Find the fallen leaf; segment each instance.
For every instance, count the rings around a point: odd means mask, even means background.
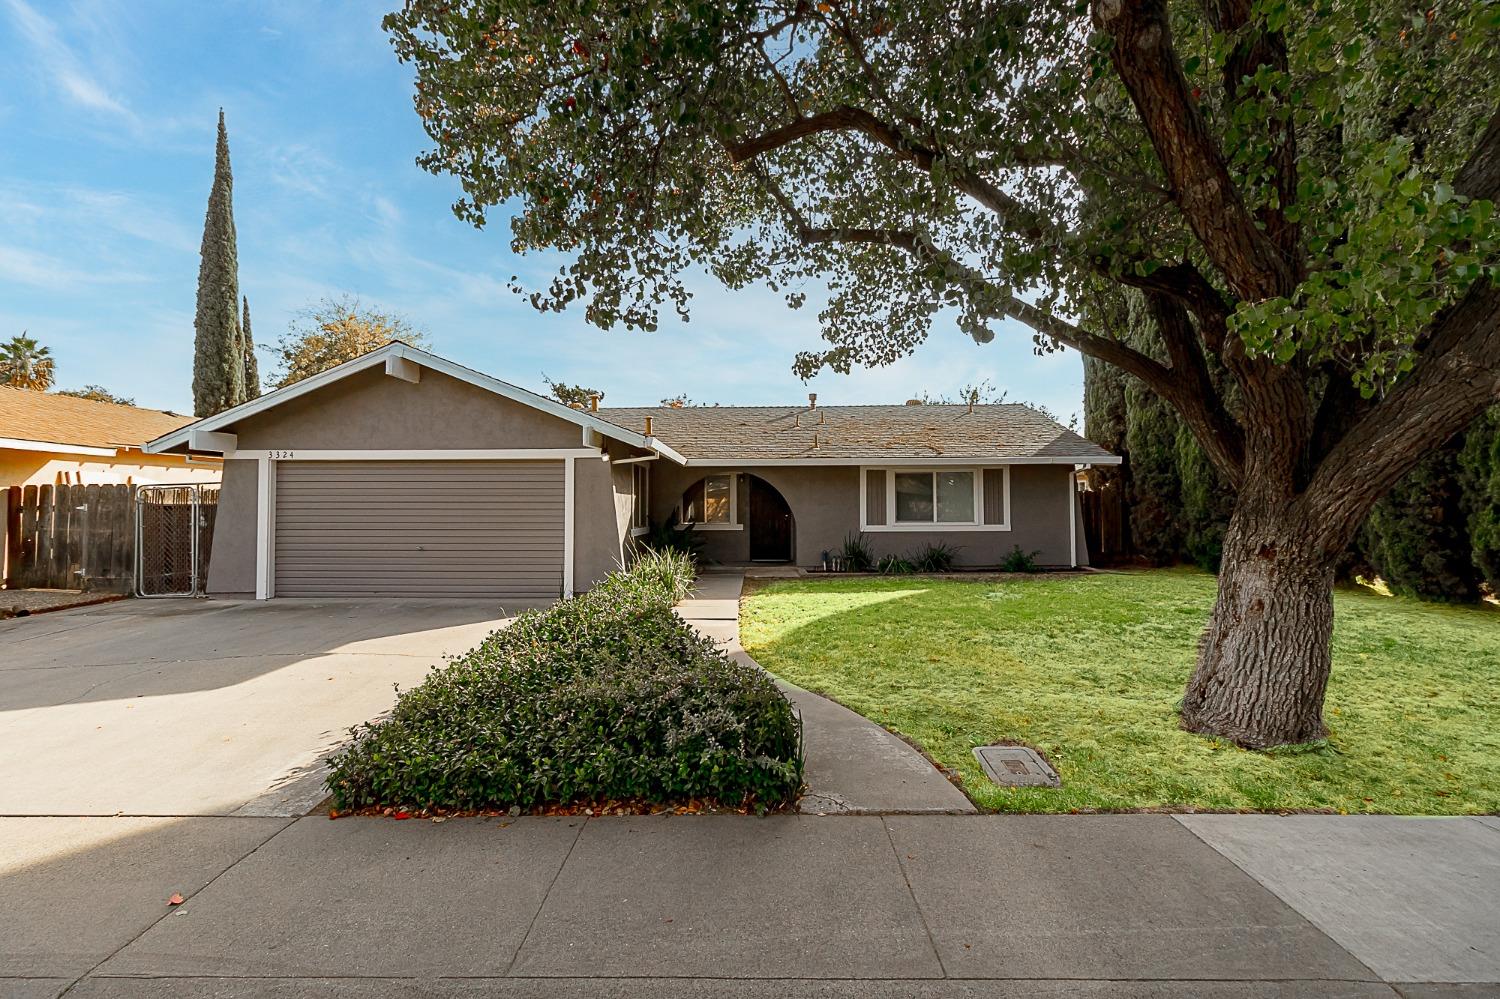
[[[183,896],[178,893],[173,893],[168,900],[168,906],[175,906],[183,904],[184,900]]]
[[[391,817],[397,820],[403,820],[408,819],[412,816],[408,811],[402,810],[394,813]]]

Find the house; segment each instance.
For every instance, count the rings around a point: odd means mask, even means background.
[[[145,443],[192,422],[192,418],[165,412],[0,385],[0,489],[16,486],[217,482],[222,471],[218,457],[145,452]]]
[[[962,566],[994,566],[1017,546],[1055,567],[1087,563],[1073,477],[1077,465],[1120,460],[1025,406],[929,406],[572,408],[405,344],[394,343],[240,406],[161,436],[146,447],[153,454],[223,456],[224,470],[208,583],[210,594],[313,597],[389,595],[539,599],[585,590],[621,563],[632,540],[653,522],[688,521],[707,540],[707,557],[724,563],[779,562],[814,568],[849,535],[863,533],[877,556],[943,540],[956,548]]]

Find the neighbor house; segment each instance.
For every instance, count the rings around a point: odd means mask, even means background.
[[[863,534],[875,554],[902,553],[933,541],[955,547],[959,566],[996,566],[1016,547],[1053,567],[1087,563],[1074,474],[1079,465],[1117,463],[1119,459],[1024,405],[990,405],[572,408],[418,349],[395,343],[157,439],[146,448],[154,454],[223,456],[224,470],[208,580],[209,593],[266,597],[383,595],[539,599],[585,590],[622,562],[632,541],[654,524],[687,523],[706,540],[705,557],[724,564],[779,563],[815,568],[849,536]]]
[[[192,422],[192,418],[172,413],[0,385],[0,489],[13,486],[181,483],[218,481],[222,470],[218,457],[145,452],[145,443]]]

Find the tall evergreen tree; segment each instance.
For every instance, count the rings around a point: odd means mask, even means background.
[[[1468,518],[1468,532],[1474,564],[1493,593],[1500,593],[1500,406],[1490,410],[1467,431],[1459,460],[1463,499]]]
[[[215,173],[207,208],[202,242],[195,320],[195,352],[193,385],[195,416],[210,416],[245,401],[245,376],[244,347],[240,328],[236,233],[232,205],[232,179],[224,112],[219,112]]]
[[[258,371],[258,364],[252,332],[248,297],[242,297],[243,309],[241,328],[244,355],[244,381],[246,401],[258,398],[262,394]]]

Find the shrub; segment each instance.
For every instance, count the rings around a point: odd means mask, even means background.
[[[876,561],[869,547],[868,542],[863,533],[846,535],[844,540],[842,550],[843,567],[845,571],[860,572],[865,572],[875,568]]]
[[[696,562],[692,553],[679,549],[653,549],[644,547],[637,550],[628,571],[622,578],[629,581],[624,586],[645,592],[649,595],[658,592],[666,595],[669,606],[687,597],[691,590],[696,574]]]
[[[671,607],[685,589],[682,553],[657,553],[606,579],[595,590],[542,611],[529,611],[401,696],[388,719],[352,730],[353,741],[333,758],[328,785],[338,809],[391,806],[466,810],[622,801],[662,804],[694,800],[736,807],[776,808],[794,800],[802,781],[799,722],[768,674],[736,662],[676,616]]]
[[[876,565],[876,569],[883,574],[909,574],[916,571],[914,565],[904,557],[892,554],[881,557]]]
[[[1039,566],[1035,559],[1040,551],[1025,552],[1016,544],[1000,565],[1001,571],[1015,573],[1021,572],[1032,573],[1039,571]]]
[[[908,554],[905,558],[913,567],[914,571],[923,572],[948,572],[953,568],[959,549],[944,542],[929,543]]]
[[[648,523],[648,532],[636,541],[636,547],[654,552],[678,552],[688,555],[696,562],[700,562],[705,541],[701,534],[695,533],[693,525],[680,525],[674,516],[668,520],[660,523],[653,521]]]

